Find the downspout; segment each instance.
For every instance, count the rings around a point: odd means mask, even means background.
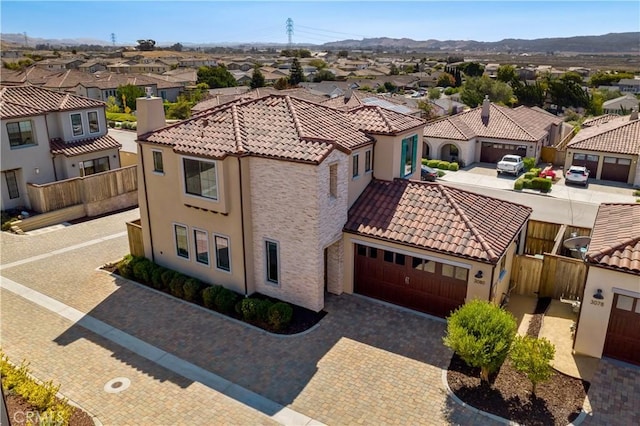
[[[238,165],[240,188],[240,204],[241,222],[242,244],[243,268],[245,296],[246,298],[248,295],[247,269],[246,260],[246,251],[245,228],[244,218],[243,197],[243,186],[242,173],[241,158],[242,157],[238,156]]]
[[[151,250],[151,261],[155,263],[155,257],[154,252],[153,241],[149,208],[146,180],[146,175],[144,165],[144,156],[143,152],[144,150],[142,144],[138,143],[139,148],[140,159],[140,163],[142,167],[142,175],[145,201],[147,220],[148,225],[149,229],[149,235]]]
[[[55,160],[55,154],[51,156],[54,175],[55,182],[56,181],[58,181],[57,173],[56,169]],[[51,153],[50,141],[50,137],[49,133],[48,124],[47,114],[45,114],[45,124],[47,136],[47,140],[49,144],[50,150]]]

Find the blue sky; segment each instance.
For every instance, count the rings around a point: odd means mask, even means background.
[[[472,39],[480,41],[496,41],[505,38],[527,38],[562,37],[578,35],[597,35],[612,32],[640,31],[640,4],[637,0],[611,1],[476,1],[310,1],[152,1],[14,1],[0,0],[1,33],[26,33],[29,37],[62,39],[67,38],[89,38],[109,41],[111,33],[115,33],[117,44],[134,44],[137,39],[154,39],[157,43],[176,42],[214,43],[227,42],[288,42],[284,22],[290,17],[294,22],[293,42],[321,44],[325,42],[351,38],[376,37],[411,38],[416,40],[437,39]]]

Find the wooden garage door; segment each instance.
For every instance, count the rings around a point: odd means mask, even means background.
[[[631,160],[627,158],[623,158],[609,157],[605,156],[604,158],[602,171],[601,174],[601,180],[609,180],[623,182],[627,183],[631,165]]]
[[[621,360],[627,362],[640,365],[640,298],[636,298],[615,293],[607,332],[603,355]]]
[[[595,178],[598,167],[599,157],[598,155],[590,155],[582,153],[575,153],[573,156],[572,165],[585,166],[590,172],[590,177]]]
[[[447,317],[451,311],[464,304],[467,288],[468,270],[464,268],[418,258],[391,251],[356,244],[354,280],[354,292],[441,317]]]
[[[496,163],[501,160],[504,155],[519,155],[524,158],[526,155],[526,146],[499,143],[483,142],[481,149],[481,156],[480,161],[483,162]]]

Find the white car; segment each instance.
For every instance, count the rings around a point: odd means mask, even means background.
[[[518,176],[524,169],[524,164],[521,156],[515,155],[505,155],[497,164],[497,171],[498,175],[501,173],[508,173]]]
[[[565,177],[567,183],[571,183],[580,184],[584,186],[587,186],[589,174],[589,170],[582,166],[571,166],[567,171]]]

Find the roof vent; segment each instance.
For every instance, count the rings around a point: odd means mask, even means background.
[[[482,104],[482,108],[481,117],[486,118],[490,117],[489,116],[490,110],[490,101],[488,95],[485,95],[485,97]]]
[[[631,110],[630,121],[638,120],[638,110],[636,109]]]

